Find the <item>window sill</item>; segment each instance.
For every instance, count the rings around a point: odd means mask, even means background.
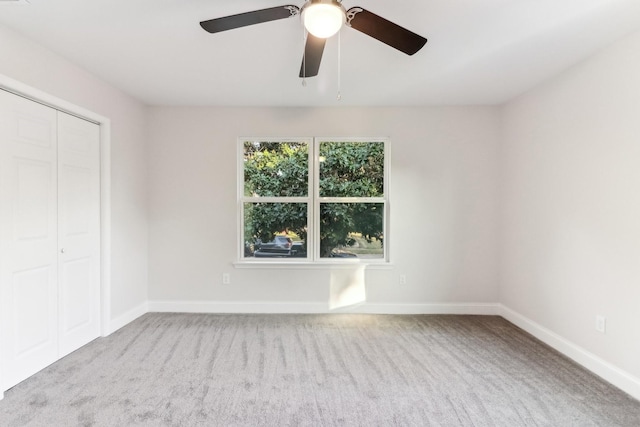
[[[239,261],[233,263],[234,268],[239,269],[303,269],[307,270],[322,269],[328,269],[332,270],[339,269],[348,269],[363,268],[366,270],[389,270],[394,268],[393,264],[389,262],[364,262],[360,261],[324,262],[310,262],[264,261]]]

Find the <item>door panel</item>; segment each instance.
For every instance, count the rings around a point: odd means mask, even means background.
[[[52,142],[51,135],[55,135],[55,123],[51,123],[48,118],[43,118],[37,113],[33,114],[31,110],[20,110],[15,112],[16,116],[16,142],[24,144],[30,144],[44,148],[52,148]]]
[[[64,164],[60,168],[60,173],[64,180],[65,193],[65,200],[60,206],[59,213],[61,216],[61,220],[66,226],[66,235],[77,237],[83,235],[90,238],[92,219],[91,215],[96,213],[91,210],[92,202],[92,170],[89,168],[83,168],[71,166]]]
[[[75,350],[99,336],[100,292],[100,213],[99,126],[67,114],[58,111],[58,234],[60,250],[59,261],[59,307],[61,315],[59,327],[60,351],[61,357]]]
[[[15,343],[14,353],[17,358],[24,358],[30,353],[34,353],[54,340],[51,329],[47,326],[47,322],[51,317],[51,312],[56,307],[50,303],[56,299],[51,294],[52,287],[51,283],[55,281],[48,267],[30,269],[14,274],[13,278],[12,301],[14,307],[21,307],[22,310],[14,311],[12,325],[12,332]]]
[[[86,284],[91,282],[91,273],[92,269],[91,260],[88,256],[84,258],[78,258],[71,261],[63,262],[62,267],[61,276],[65,279],[60,285],[60,293],[61,305],[60,309],[62,325],[62,330],[72,334],[82,328],[87,328],[94,318],[91,305],[78,303],[79,302],[92,301],[91,288]]]
[[[5,389],[16,384],[56,360],[58,355],[57,339],[58,309],[56,298],[58,266],[57,253],[57,187],[56,183],[57,167],[57,119],[55,110],[0,90],[0,321],[1,357],[0,385]]]
[[[15,226],[15,239],[19,242],[26,241],[30,239],[48,239],[56,230],[50,230],[51,225],[48,215],[55,210],[55,206],[50,206],[51,198],[49,181],[53,175],[52,166],[48,161],[36,161],[25,159],[14,158],[16,174],[17,197],[14,216]]]

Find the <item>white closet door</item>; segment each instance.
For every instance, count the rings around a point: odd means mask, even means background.
[[[64,356],[99,336],[100,323],[100,185],[99,126],[15,95],[0,89],[0,391],[6,390]]]
[[[57,277],[58,273],[56,212],[57,208],[57,149],[56,145],[57,123],[55,110],[0,90],[0,327],[1,348],[3,365],[1,374],[3,390],[11,387],[54,361],[58,358],[58,330]]]
[[[59,348],[61,357],[81,347],[99,336],[100,294],[100,197],[99,126],[95,124],[58,111],[58,227],[59,263],[58,267],[59,287]]]

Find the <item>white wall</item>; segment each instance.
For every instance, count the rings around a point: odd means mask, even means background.
[[[619,42],[533,91],[503,107],[503,143],[501,151],[501,242],[500,301],[506,306],[600,358],[640,379],[640,78],[640,32]],[[595,331],[595,318],[598,313],[607,317],[606,335]]]
[[[6,28],[0,26],[0,73],[32,87],[111,119],[111,189],[112,261],[111,318],[115,319],[147,302],[147,238],[147,164],[146,151],[147,125],[147,109],[142,104],[56,54],[37,45]]]
[[[498,143],[496,110],[490,107],[464,108],[177,108],[157,107],[150,110],[150,300],[155,301],[214,301],[245,303],[290,303],[292,310],[304,303],[327,307],[332,273],[326,269],[301,270],[233,269],[237,247],[236,174],[237,136],[389,136],[391,140],[391,251],[394,269],[366,271],[366,301],[371,304],[492,303],[497,301],[496,272],[496,164]],[[231,272],[232,285],[221,285],[222,272]],[[402,273],[407,275],[408,285],[398,286],[398,276]]]

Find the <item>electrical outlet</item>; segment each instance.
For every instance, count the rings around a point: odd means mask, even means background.
[[[606,333],[606,317],[605,317],[601,315],[597,315],[596,318],[596,331],[603,333]]]
[[[407,281],[406,275],[404,274],[400,274],[399,277],[399,284],[402,285],[406,285]]]
[[[231,283],[230,273],[223,273],[222,276],[222,284],[227,285]]]

